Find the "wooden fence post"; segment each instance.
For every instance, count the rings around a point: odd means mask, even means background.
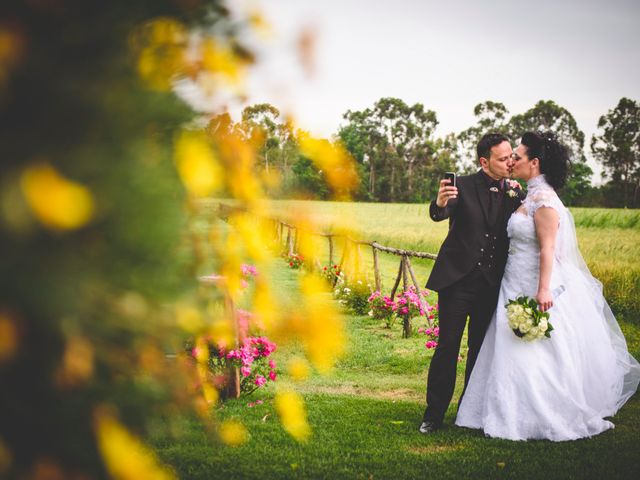
[[[329,243],[329,264],[331,268],[333,265],[333,235],[329,235],[328,237]]]
[[[407,261],[407,257],[403,254],[401,262],[402,273],[403,283],[403,291],[405,295],[408,290],[408,284]],[[403,316],[403,338],[409,338],[411,334],[412,328],[411,323],[411,319],[408,313]]]
[[[424,311],[427,318],[427,321],[430,327],[433,327],[433,320],[430,319],[428,314],[427,307],[428,306],[426,301],[423,297],[422,292],[418,283],[415,275],[412,268],[409,258],[407,257],[406,261],[408,270],[410,274],[413,283],[416,289],[417,294],[420,302],[421,307]]]
[[[378,262],[378,257],[377,250],[375,246],[372,246],[373,254],[374,265],[374,269],[375,285],[376,291],[381,292],[382,290],[381,280],[380,276],[380,272]]]

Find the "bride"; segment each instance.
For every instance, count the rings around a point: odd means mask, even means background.
[[[602,293],[602,286],[590,273],[578,249],[573,218],[555,192],[565,184],[568,167],[568,150],[550,133],[525,133],[514,154],[513,176],[528,182],[528,195],[523,204],[510,218],[507,229],[510,240],[510,250],[500,292],[498,304],[458,411],[456,422],[458,426],[483,429],[487,436],[514,440],[541,439],[560,441],[593,436],[615,426],[608,420],[636,391],[640,378],[640,365],[628,352],[624,337]],[[527,342],[515,335],[508,325],[505,304],[521,294],[536,299],[541,311],[549,311],[553,331],[551,337]],[[565,290],[554,298],[551,292],[560,290]]]

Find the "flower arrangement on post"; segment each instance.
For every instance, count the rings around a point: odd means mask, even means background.
[[[296,253],[287,254],[285,258],[288,263],[290,269],[300,269],[302,266],[304,262],[304,258],[302,255],[294,254]]]
[[[324,266],[321,272],[322,277],[326,279],[329,283],[331,287],[334,287],[341,273],[340,265],[330,265]]]
[[[371,294],[370,288],[368,284],[365,284],[363,280],[358,280],[348,285],[342,272],[338,275],[334,290],[334,296],[338,301],[342,305],[356,315],[364,315],[368,313],[369,309],[368,299]]]
[[[374,291],[367,300],[371,308],[368,313],[370,317],[379,320],[384,320],[387,328],[391,327],[397,317],[396,312],[397,305],[390,297],[381,295],[380,291]]]
[[[225,347],[208,342],[206,346],[208,350],[207,366],[212,375],[220,381],[224,381],[225,375],[229,368],[237,366],[240,370],[240,395],[249,395],[266,384],[270,381],[275,381],[277,377],[276,363],[270,356],[276,349],[276,344],[272,342],[266,337],[246,337],[239,348],[227,351]],[[186,342],[185,347],[187,355],[195,361],[201,353],[193,342]]]

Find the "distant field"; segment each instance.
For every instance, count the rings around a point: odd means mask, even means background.
[[[268,208],[273,216],[294,221],[299,217],[311,218],[321,231],[348,231],[353,237],[370,241],[374,240],[384,245],[433,253],[437,253],[448,229],[448,222],[432,222],[428,216],[428,206],[421,204],[393,204],[304,201],[272,201]],[[571,210],[574,216],[580,248],[591,271],[604,285],[605,293],[615,312],[630,321],[640,323],[640,210],[575,208]],[[397,273],[399,257],[381,253],[381,265],[384,288],[390,289]],[[427,260],[414,262],[416,274],[420,283],[425,283],[433,262]],[[362,250],[364,260],[370,268],[373,262],[369,248]],[[318,239],[322,251],[327,252],[323,261],[327,262],[328,248],[326,240]],[[338,260],[341,253],[339,247],[336,256]]]

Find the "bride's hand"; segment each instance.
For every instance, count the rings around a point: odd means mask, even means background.
[[[538,304],[539,308],[541,312],[545,312],[550,309],[553,305],[553,297],[549,289],[540,289],[535,297]]]

